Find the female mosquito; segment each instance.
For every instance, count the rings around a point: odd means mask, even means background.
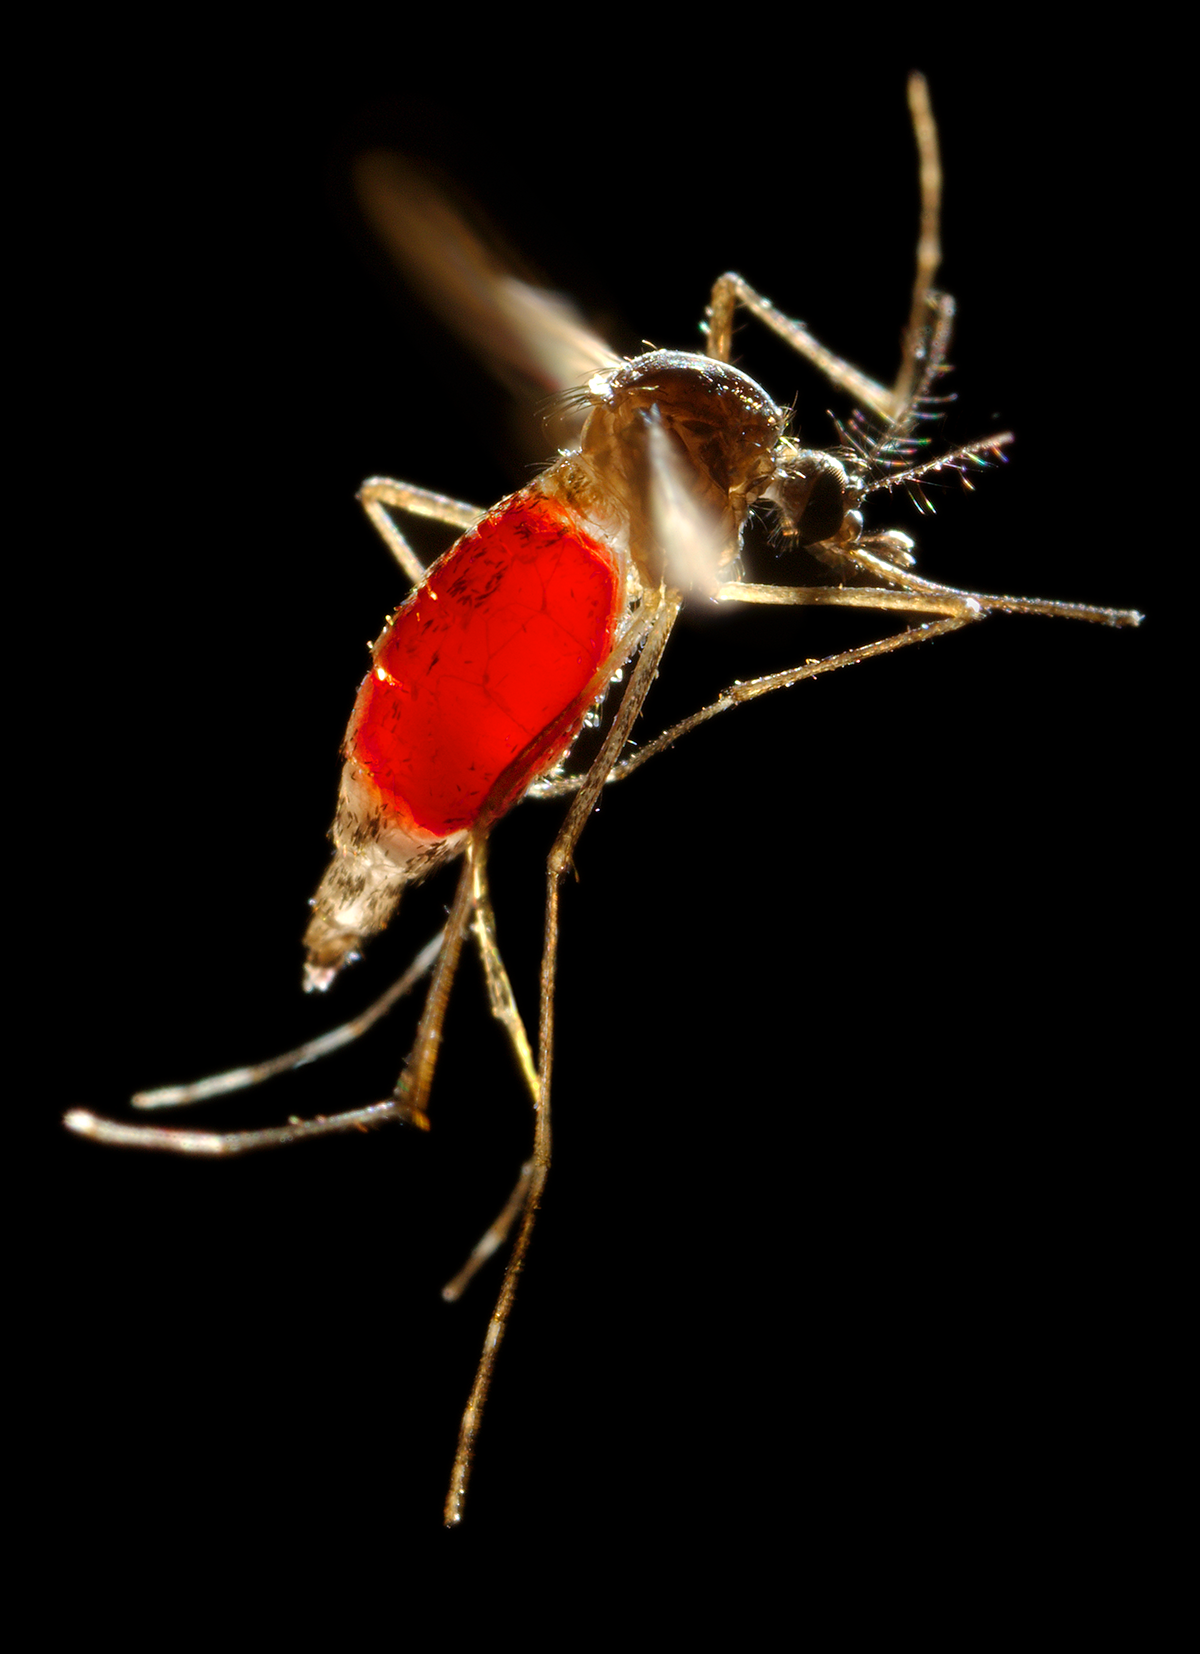
[[[1135,612],[963,591],[917,575],[912,539],[898,530],[865,527],[870,496],[900,489],[920,498],[921,480],[940,472],[967,476],[1001,455],[1007,432],[928,458],[918,432],[934,411],[951,333],[954,303],[932,285],[939,261],[940,167],[925,82],[915,75],[908,90],[921,167],[922,215],[910,315],[897,379],[885,387],[832,353],[735,274],[721,275],[712,288],[705,355],[655,349],[626,360],[614,355],[561,300],[508,274],[437,194],[394,158],[370,155],[358,165],[357,185],[364,209],[417,288],[499,365],[556,392],[558,456],[538,478],[488,511],[390,478],[370,478],[359,494],[367,514],[414,588],[378,637],[347,728],[332,860],[315,896],[306,938],[306,987],[322,992],[393,915],[406,886],[456,858],[463,864],[446,924],[398,983],[357,1019],[275,1060],[133,1098],[142,1110],[189,1104],[251,1084],[350,1043],[427,974],[430,980],[412,1051],[390,1097],[365,1107],[263,1130],[223,1133],[129,1125],[73,1109],[65,1123],[95,1141],[195,1155],[231,1155],[397,1119],[424,1130],[447,1004],[465,940],[474,941],[486,975],[492,1012],[504,1029],[534,1108],[534,1145],[510,1198],[444,1294],[456,1298],[484,1261],[517,1231],[460,1429],[444,1520],[460,1522],[482,1411],[551,1161],[550,1109],[561,884],[601,790],[715,715],[804,680],[964,628],[997,611],[1136,626]],[[856,607],[916,618],[916,624],[868,644],[730,687],[714,701],[626,756],[635,723],[684,603]],[[529,1039],[500,953],[486,875],[492,826],[529,794],[572,799],[547,863],[538,1028]],[[734,316],[739,305],[793,348],[861,409],[829,451],[803,446],[772,397],[732,362]],[[786,547],[804,548],[828,573],[826,585],[754,583],[742,574],[743,534],[753,513],[768,515]],[[586,719],[628,668],[628,676],[595,759],[583,775],[560,768]],[[427,570],[395,519],[402,512],[453,527],[460,538]]]

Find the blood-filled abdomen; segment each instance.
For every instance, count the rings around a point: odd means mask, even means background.
[[[521,755],[521,763],[490,812],[506,809],[567,750],[586,710],[578,699],[612,650],[623,604],[622,582],[612,550],[583,530],[576,515],[558,501],[531,487],[507,499],[450,548],[393,618],[374,648],[372,669],[361,686],[347,735],[346,756],[359,765],[388,811],[428,833],[443,836],[473,825],[502,773]]]

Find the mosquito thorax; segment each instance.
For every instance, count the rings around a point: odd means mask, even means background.
[[[640,456],[638,436],[651,412],[684,448],[701,482],[702,491],[731,511],[739,527],[751,505],[769,483],[775,468],[775,451],[785,425],[785,415],[755,381],[734,366],[690,353],[654,350],[593,377],[588,387],[592,408],[581,437],[580,452],[583,462],[632,479]]]

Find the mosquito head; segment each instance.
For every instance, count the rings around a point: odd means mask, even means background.
[[[777,507],[783,532],[789,541],[803,547],[826,540],[843,538],[848,514],[852,519],[850,529],[856,532],[861,526],[861,518],[856,509],[862,497],[861,485],[848,472],[841,460],[824,451],[794,449],[790,455],[781,455],[776,467],[776,474],[765,496]]]
[[[1005,432],[913,463],[923,444],[888,427],[873,436],[858,416],[847,425],[837,424],[844,443],[836,452],[800,449],[785,438],[777,451],[774,479],[761,496],[776,506],[784,538],[793,546],[813,549],[823,559],[856,546],[905,569],[914,566],[913,543],[908,535],[896,530],[878,530],[863,534],[862,505],[869,494],[903,488],[923,513],[934,509],[921,490],[921,480],[945,472],[957,473],[965,487],[970,488],[969,473],[1003,458],[1002,449],[1013,439]]]

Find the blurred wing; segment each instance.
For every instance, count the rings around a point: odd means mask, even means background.
[[[543,396],[579,386],[598,370],[611,368],[621,359],[590,330],[568,299],[524,281],[507,269],[423,173],[393,153],[371,152],[354,162],[353,179],[360,206],[372,228],[423,301],[484,360],[493,373],[511,388],[514,374],[523,387],[533,386]]]
[[[641,511],[633,514],[632,529],[636,539],[641,519],[650,533],[642,549],[642,561],[652,570],[660,571],[667,584],[684,593],[695,591],[711,596],[719,584],[735,575],[739,541],[738,532],[731,515],[698,490],[696,468],[664,428],[657,407],[644,416],[635,437],[643,449],[640,481]]]

